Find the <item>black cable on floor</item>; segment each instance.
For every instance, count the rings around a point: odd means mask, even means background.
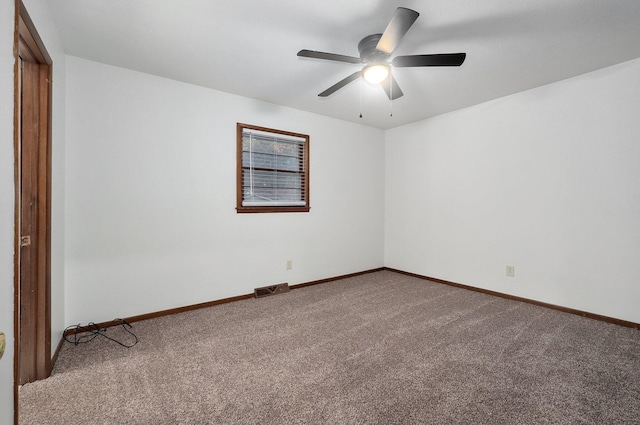
[[[65,341],[77,345],[90,342],[99,336],[103,337],[116,343],[126,348],[130,348],[138,343],[138,337],[129,329],[133,326],[123,319],[114,319],[110,326],[103,328],[92,322],[85,326],[79,324],[70,326],[65,329],[63,333]],[[108,328],[115,326],[122,326],[125,332],[126,332],[133,336],[135,340],[132,344],[126,344],[116,339],[106,335]],[[119,324],[114,324],[119,321]],[[68,332],[72,330],[74,332]]]

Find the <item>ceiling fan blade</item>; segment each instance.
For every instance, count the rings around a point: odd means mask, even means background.
[[[358,64],[362,62],[360,58],[349,56],[330,53],[309,50],[303,49],[298,52],[296,56],[318,59]]]
[[[391,74],[380,84],[386,93],[390,100],[394,100],[404,95],[396,81]]]
[[[460,66],[465,61],[466,53],[451,53],[447,54],[430,54],[420,55],[398,56],[392,60],[392,65],[395,67],[412,67],[435,66]]]
[[[419,16],[419,13],[413,10],[401,7],[398,7],[395,12],[377,45],[376,50],[383,52],[390,55]]]
[[[318,95],[320,97],[326,97],[330,95],[357,79],[361,76],[361,71],[357,71],[335,84]]]

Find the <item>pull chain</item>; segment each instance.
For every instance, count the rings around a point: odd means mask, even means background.
[[[359,118],[363,118],[362,110],[363,108],[363,86],[364,82],[362,77],[360,80],[360,111]]]
[[[393,79],[390,73],[389,78],[389,83],[390,89],[389,87],[390,99],[390,117],[394,116],[393,115],[393,86],[392,81]]]

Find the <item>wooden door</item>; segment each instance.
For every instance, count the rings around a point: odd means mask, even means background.
[[[24,8],[20,2],[18,30],[18,53],[16,75],[16,226],[16,337],[16,372],[18,385],[48,377],[51,369],[50,269],[51,209],[51,61]]]

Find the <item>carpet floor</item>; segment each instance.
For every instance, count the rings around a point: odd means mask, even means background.
[[[251,299],[134,323],[133,330],[141,342],[127,349],[101,337],[83,345],[63,344],[51,378],[22,386],[19,393],[20,425],[228,424],[640,424],[640,331],[527,304],[419,279],[388,271],[380,271],[259,299]],[[107,335],[131,343],[131,337],[119,328],[109,328]]]

